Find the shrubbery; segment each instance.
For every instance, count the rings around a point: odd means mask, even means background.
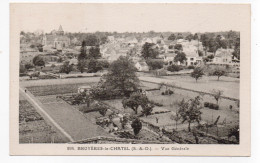
[[[219,110],[219,105],[213,103],[205,102],[204,103],[204,107],[207,107],[211,109],[218,110]]]
[[[149,67],[150,70],[154,70],[163,68],[164,62],[163,61],[153,60],[147,60],[146,62]]]
[[[177,72],[183,69],[181,66],[175,65],[174,64],[169,66],[168,65],[167,70],[173,72]]]
[[[196,67],[192,65],[191,65],[186,68],[190,69],[194,69]]]

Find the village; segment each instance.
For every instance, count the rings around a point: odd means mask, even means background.
[[[115,32],[69,33],[61,25],[49,33],[45,33],[39,30],[35,32],[20,32],[20,67],[19,72],[20,76],[19,129],[20,143],[61,143],[130,144],[239,144],[239,109],[240,97],[239,93],[240,77],[240,37],[239,32],[233,31],[209,33],[193,33],[185,32],[179,33],[167,32],[119,33]],[[59,128],[63,128],[64,132],[60,132]]]

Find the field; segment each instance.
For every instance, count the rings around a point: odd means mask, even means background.
[[[195,79],[191,77],[188,75],[176,75],[174,76],[165,76],[159,77],[139,76],[140,80],[146,81],[150,81],[159,83],[163,82],[175,85],[176,86],[193,90],[206,92],[209,93],[214,89],[221,90],[224,92],[223,95],[229,97],[239,99],[239,88],[240,80],[237,78],[227,77],[225,76],[221,77],[219,81],[218,82],[217,77],[213,76],[204,76],[196,83]]]
[[[67,138],[66,138],[62,135],[56,132],[54,128],[47,124],[40,114],[35,111],[35,110],[29,102],[25,100],[21,100],[20,102],[19,100],[19,143],[64,143],[68,142]]]
[[[155,83],[143,82],[141,84],[142,89],[147,90],[146,94],[150,100],[163,105],[162,107],[155,106],[153,109],[152,115],[145,117],[141,117],[142,123],[152,125],[161,129],[163,128],[170,132],[174,131],[178,131],[178,134],[188,139],[190,134],[186,131],[189,124],[174,120],[178,107],[178,103],[183,99],[188,100],[197,96],[201,96],[201,103],[207,102],[216,103],[216,101],[213,96],[207,94],[176,88],[168,87],[175,93],[172,95],[161,95],[166,89],[165,85],[158,90],[159,85]],[[92,85],[98,81],[97,78],[93,79],[90,78],[88,81],[80,79],[65,79],[69,81],[62,84],[55,83],[51,85],[45,85],[41,82],[40,86],[31,86],[26,88],[34,95],[46,106],[48,111],[55,116],[59,121],[63,119],[59,116],[62,110],[69,110],[72,109],[78,112],[81,107],[86,107],[86,104],[76,105],[71,105],[60,99],[56,99],[57,95],[76,93],[79,86]],[[218,116],[220,116],[217,127],[205,128],[201,128],[200,131],[219,137],[225,138],[226,140],[229,129],[239,124],[239,109],[237,105],[237,101],[224,98],[221,98],[219,102],[219,110],[214,110],[204,107],[201,109],[202,115],[202,119],[201,124],[211,124],[215,122]],[[169,79],[174,78],[175,84],[179,82],[186,86],[193,85],[192,89],[199,91],[207,85],[204,92],[209,92],[212,87],[207,87],[213,83],[220,82],[225,83],[226,90],[232,89],[231,94],[226,93],[225,96],[229,97],[232,93],[239,92],[238,89],[231,88],[234,86],[239,86],[239,81],[235,79],[225,77],[220,81],[216,81],[216,79],[210,78],[206,81],[206,79],[200,80],[197,84],[187,76],[168,76],[161,78],[153,78],[148,80],[152,81],[157,80],[156,82],[160,83],[159,80],[166,81],[173,81]],[[122,105],[122,99],[116,99],[112,100],[104,100],[103,102],[112,108],[107,113],[108,116],[112,111],[122,114],[126,113],[134,115],[134,111],[129,108],[124,109]],[[151,130],[145,126],[143,131],[139,134],[142,135],[139,139],[150,140],[156,140],[160,139],[157,132]],[[99,112],[93,112],[89,113],[85,113],[84,116],[86,120],[92,123],[93,128],[96,124],[96,118],[102,117]],[[216,140],[207,138],[207,141],[203,136],[199,138],[202,143],[216,143]],[[103,128],[104,132],[100,127],[97,131],[102,134],[111,136],[106,128]],[[197,126],[197,124],[192,122],[191,127]],[[138,109],[138,114],[141,114],[141,108]],[[152,132],[149,134],[141,134],[145,132]],[[187,142],[194,142],[193,136],[190,141]],[[230,109],[230,105],[232,105],[232,110]],[[152,135],[147,137],[144,135]],[[61,113],[64,114],[64,111]],[[107,132],[107,134],[103,133]]]

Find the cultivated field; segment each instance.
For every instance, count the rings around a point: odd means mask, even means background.
[[[19,103],[19,143],[64,143],[68,142],[67,138],[60,134],[53,128],[45,122],[45,121],[40,114],[36,112],[36,111],[28,101],[24,100],[20,100]]]

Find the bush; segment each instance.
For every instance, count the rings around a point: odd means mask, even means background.
[[[205,102],[204,103],[204,107],[207,107],[211,109],[218,110],[219,110],[219,105],[213,103]]]
[[[190,69],[192,69],[196,68],[192,65],[191,65],[186,68]]]
[[[167,70],[173,72],[177,72],[183,69],[181,68],[183,67],[176,65],[171,65],[167,67]]]
[[[209,107],[209,102],[204,102],[204,107]]]
[[[146,62],[149,67],[150,70],[154,70],[163,68],[164,62],[159,60],[160,61],[156,60],[147,60]]]

